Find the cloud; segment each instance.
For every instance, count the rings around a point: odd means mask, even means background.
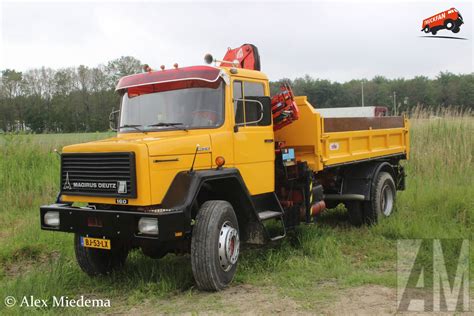
[[[338,81],[345,81],[354,78],[370,78],[379,74],[391,78],[421,75],[434,76],[442,70],[457,73],[473,72],[473,28],[472,3],[462,2],[456,5],[463,15],[466,24],[458,35],[470,39],[465,41],[420,38],[421,21],[428,16],[449,8],[446,4],[429,2],[327,2],[266,2],[262,3],[246,2],[166,3],[162,2],[140,3],[105,2],[95,3],[4,3],[2,12],[0,62],[0,68],[13,68],[21,70],[44,66],[55,68],[82,65],[94,66],[123,55],[131,55],[157,68],[163,63],[169,68],[175,62],[184,65],[202,64],[204,54],[210,52],[216,57],[223,56],[227,47],[235,47],[245,43],[253,43],[260,49],[262,69],[273,80],[285,77],[293,78],[307,74],[317,77]]]

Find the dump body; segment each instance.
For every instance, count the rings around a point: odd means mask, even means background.
[[[275,132],[275,141],[284,141],[286,146],[294,148],[297,160],[306,161],[311,169],[316,173],[328,167],[344,164],[354,163],[366,160],[397,156],[404,156],[408,158],[409,150],[409,131],[408,120],[401,117],[337,118],[323,118],[304,97],[296,97],[296,101],[300,111],[300,118],[292,124],[280,130]]]

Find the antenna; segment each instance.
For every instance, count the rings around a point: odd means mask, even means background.
[[[200,145],[198,144],[196,144],[196,149],[194,154],[193,161],[191,167],[189,171],[191,174],[193,171],[193,169],[197,154],[200,147]]]

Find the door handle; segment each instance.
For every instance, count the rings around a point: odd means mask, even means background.
[[[153,160],[154,163],[171,162],[179,161],[179,158],[174,158],[170,159],[161,159]]]
[[[274,140],[272,139],[265,139],[264,142],[267,143],[273,143]]]

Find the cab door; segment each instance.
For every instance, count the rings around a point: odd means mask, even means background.
[[[265,95],[269,95],[264,81],[250,81],[235,79],[232,83],[233,92],[234,118],[234,164],[239,170],[251,195],[255,195],[274,191],[274,162],[275,158],[274,145],[274,136],[272,124],[270,103],[269,98],[265,99]],[[264,103],[262,100],[269,101]]]

